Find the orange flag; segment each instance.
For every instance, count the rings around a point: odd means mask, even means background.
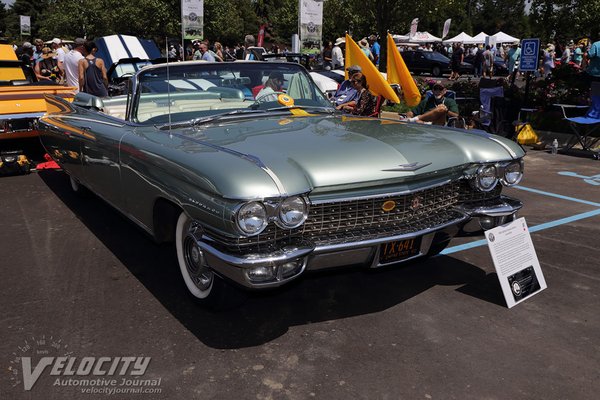
[[[402,89],[404,99],[408,106],[413,107],[419,104],[421,100],[421,94],[404,61],[400,53],[397,48],[392,36],[388,32],[387,39],[387,81],[391,84],[399,84]]]
[[[392,88],[384,78],[376,67],[363,52],[348,34],[346,34],[346,47],[345,64],[347,68],[353,65],[358,65],[361,67],[363,75],[365,76],[371,93],[376,96],[380,95],[389,100],[395,103],[401,102]],[[348,73],[346,70],[346,79],[348,79]]]

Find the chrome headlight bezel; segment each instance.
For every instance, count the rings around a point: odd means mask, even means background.
[[[524,173],[524,164],[522,159],[518,159],[520,160],[515,160],[510,162],[503,167],[502,175],[500,179],[502,184],[508,187],[516,185],[522,180]],[[516,174],[516,177],[509,177],[509,174]],[[511,169],[516,168],[516,171]]]
[[[496,165],[490,164],[486,164],[488,165],[483,165],[478,168],[476,174],[474,178],[474,182],[477,189],[484,192],[488,192],[493,190],[499,182],[498,176],[497,169]],[[490,183],[484,183],[482,179],[492,178],[494,180]]]
[[[260,234],[266,227],[268,223],[268,214],[265,205],[259,201],[250,201],[241,205],[235,212],[235,218],[236,226],[243,235],[248,236],[254,236]],[[257,221],[250,222],[253,217]]]
[[[293,229],[302,225],[306,220],[308,216],[308,205],[306,200],[301,196],[297,195],[295,196],[291,196],[284,199],[277,205],[277,217],[275,220],[276,225],[284,229]],[[296,219],[292,218],[288,215],[290,212],[295,214]]]

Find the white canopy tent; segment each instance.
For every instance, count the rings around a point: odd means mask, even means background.
[[[408,40],[410,41],[408,42],[419,43],[442,42],[442,39],[433,35],[428,32],[424,31],[426,32],[416,32],[414,36]],[[408,33],[406,36],[410,36]]]
[[[393,34],[392,37],[396,43],[401,42],[406,42],[409,40],[409,36],[405,35],[403,35]]]
[[[480,32],[480,33],[471,38],[471,40],[464,41],[464,43],[469,44],[484,44],[485,42],[486,37],[489,36],[489,35],[484,32]]]
[[[449,39],[444,40],[443,43],[469,43],[469,39],[470,40],[474,39],[469,35],[464,32],[461,32],[461,33],[454,37]]]
[[[493,35],[496,39],[496,43],[516,43],[520,42],[520,39],[511,36],[501,31]]]

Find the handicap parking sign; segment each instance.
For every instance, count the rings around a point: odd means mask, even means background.
[[[521,42],[521,52],[519,64],[519,71],[536,71],[538,68],[540,40],[536,38],[534,39],[523,39]]]

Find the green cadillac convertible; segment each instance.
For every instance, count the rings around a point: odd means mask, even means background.
[[[80,92],[73,103],[47,96],[49,113],[38,122],[44,147],[69,175],[74,191],[89,189],[108,202],[160,242],[175,242],[179,267],[189,292],[203,304],[222,300],[231,284],[253,289],[281,286],[308,271],[358,264],[372,268],[435,255],[445,248],[453,236],[489,229],[514,219],[523,203],[501,194],[503,187],[517,184],[522,179],[524,151],[517,143],[479,131],[468,131],[341,114],[331,106],[302,66],[290,63],[264,62],[239,62],[225,63],[185,62],[145,67],[131,78],[126,95],[101,99]]]

